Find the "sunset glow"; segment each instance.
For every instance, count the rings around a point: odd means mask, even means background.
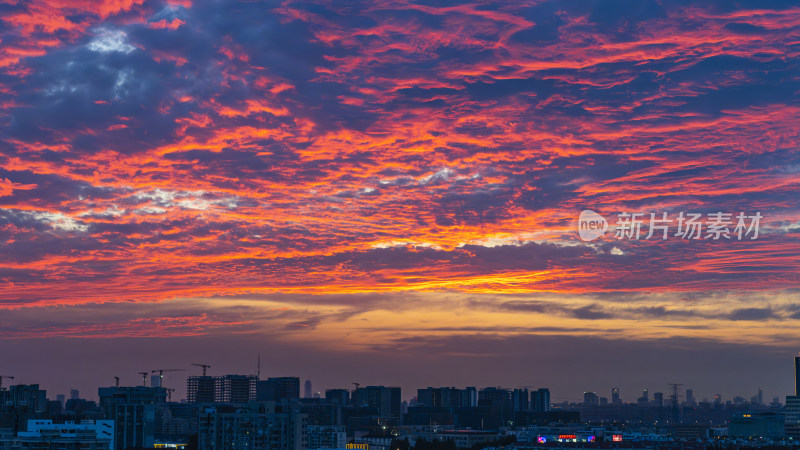
[[[540,338],[565,351],[577,340],[710,350],[739,344],[794,354],[800,337],[800,157],[798,152],[800,8],[784,1],[700,2],[615,1],[341,2],[233,2],[224,9],[212,2],[143,0],[95,1],[0,1],[0,354],[6,358],[60,337],[80,341],[159,337],[163,342],[213,338],[287,354],[299,348],[342,354],[392,351],[409,357],[429,351],[481,361],[508,342]],[[577,216],[588,208],[613,221],[620,212],[763,214],[758,240],[616,239],[612,232],[591,243],[578,239]],[[350,379],[332,369],[331,382]],[[309,372],[318,366],[286,362]],[[247,351],[247,368],[260,350]]]

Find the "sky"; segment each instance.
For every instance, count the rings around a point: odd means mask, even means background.
[[[609,397],[611,387],[620,387],[625,400],[634,400],[643,389],[666,392],[668,383],[682,383],[699,398],[755,394],[760,386],[768,398],[793,394],[793,357],[800,349],[800,58],[800,6],[789,0],[352,1],[0,0],[0,375],[13,375],[17,383],[38,383],[53,396],[74,387],[89,399],[119,376],[124,386],[139,383],[141,370],[171,369],[164,381],[182,397],[185,377],[201,373],[192,363],[211,364],[210,374],[255,373],[260,355],[262,376],[311,377],[316,391],[359,383],[402,386],[404,399],[422,386],[549,386],[555,401],[580,399],[585,390]],[[592,240],[582,239],[578,220],[585,209],[607,220],[608,232]],[[692,216],[701,231],[680,234],[679,219]],[[625,225],[640,219],[642,234]]]

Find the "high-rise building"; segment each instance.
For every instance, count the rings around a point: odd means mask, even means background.
[[[417,397],[419,406],[432,407],[461,407],[463,398],[461,390],[453,387],[447,387],[435,388],[429,387],[425,389],[417,389],[418,395]]]
[[[46,396],[46,390],[40,389],[38,384],[25,385],[22,384],[9,386],[8,390],[0,391],[3,406],[11,406],[18,410],[27,410],[33,413],[41,413],[47,411],[48,404]]]
[[[38,384],[25,385],[21,384],[11,386],[7,389],[0,390],[0,428],[10,429],[14,432],[21,431],[25,431],[25,427],[30,420],[45,418],[48,411],[49,404],[46,397],[46,391],[40,389]]]
[[[57,403],[58,401],[61,405],[62,411],[65,407],[66,398],[64,394],[58,394],[56,397]]]
[[[353,392],[352,401],[352,405],[356,407],[368,407],[377,408],[379,417],[384,418],[392,418],[396,419],[398,423],[402,415],[401,396],[401,391],[399,387],[374,386],[359,387]]]
[[[795,356],[795,395],[786,397],[785,412],[785,431],[788,436],[794,439],[800,439],[800,356]]]
[[[509,421],[513,421],[514,413],[511,392],[507,389],[496,387],[488,387],[478,391],[478,407],[490,407],[496,410],[500,422],[499,426],[508,426]]]
[[[307,444],[306,448],[310,450],[315,449],[327,449],[344,448],[347,442],[346,435],[346,428],[342,426],[331,426],[309,425],[306,430],[307,438]]]
[[[800,396],[800,356],[796,356],[794,357],[795,367],[795,396]]]
[[[166,389],[140,386],[134,387],[115,387],[99,388],[98,392],[100,400],[100,405],[103,409],[107,419],[114,420],[115,426],[115,436],[114,440],[116,450],[141,447],[152,448],[155,440],[156,405],[166,403],[167,394]]]
[[[594,392],[584,392],[584,400],[583,402],[584,406],[597,406],[599,403],[599,399],[598,395]]]
[[[529,392],[527,388],[520,389],[519,388],[512,390],[512,406],[514,411],[523,411],[529,409]]]
[[[304,398],[312,398],[313,394],[312,383],[310,379],[309,379],[305,381],[304,386]]]
[[[206,408],[200,412],[198,446],[200,450],[240,449],[257,450],[301,450],[307,448],[306,431],[306,416],[295,412],[293,408],[281,408],[276,402],[253,402],[237,407],[222,405]]]
[[[211,403],[215,401],[216,387],[216,383],[217,377],[209,376],[191,376],[187,378],[187,403]]]
[[[477,407],[478,403],[478,396],[476,387],[467,387],[461,391],[461,405],[465,407]]]
[[[187,401],[190,403],[231,403],[240,404],[257,400],[257,377],[253,375],[225,375],[223,376],[191,376],[187,378]]]
[[[350,394],[349,390],[345,389],[327,389],[325,392],[325,398],[327,402],[338,405],[342,407],[350,405]]]
[[[786,396],[785,410],[785,431],[788,436],[794,439],[800,439],[800,396],[794,395],[796,396]]]
[[[253,375],[225,375],[218,378],[216,382],[215,400],[219,402],[228,403],[241,404],[256,400],[256,387],[257,377]]]
[[[615,388],[612,388],[611,400],[612,404],[616,405],[622,403],[620,396],[620,391],[618,387],[613,387]]]
[[[257,383],[257,393],[256,398],[260,401],[276,401],[298,399],[300,396],[300,382],[298,377],[272,377],[265,380],[259,380]]]
[[[637,405],[641,407],[645,407],[649,405],[649,393],[648,389],[643,389],[642,396],[637,399]]]
[[[302,399],[292,402],[290,406],[294,411],[306,415],[308,425],[316,425],[325,426],[342,425],[342,418],[341,414],[342,408],[337,404],[330,403],[321,398],[313,399]]]
[[[685,394],[686,392],[686,400],[687,404],[691,405],[695,404],[695,399],[693,393],[693,389],[686,389]]]
[[[653,404],[655,407],[659,407],[659,408],[664,406],[663,397],[663,393],[659,392],[655,392],[653,398]]]
[[[531,393],[531,409],[535,412],[546,412],[550,411],[550,394],[549,389],[545,388],[541,388]]]

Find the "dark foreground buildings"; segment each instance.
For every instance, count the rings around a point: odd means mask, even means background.
[[[160,386],[108,386],[98,389],[99,402],[80,399],[77,392],[50,401],[38,385],[16,385],[0,390],[0,450],[38,449],[117,450],[152,448],[177,448],[211,450],[284,450],[366,448],[373,450],[422,447],[433,441],[452,441],[457,449],[499,446],[514,450],[544,445],[595,446],[626,446],[713,445],[787,445],[800,439],[800,391],[787,396],[785,406],[776,400],[764,405],[762,390],[748,400],[739,396],[726,401],[718,395],[711,400],[697,400],[691,388],[680,399],[676,385],[670,395],[646,390],[635,401],[625,402],[619,388],[610,388],[610,399],[593,392],[584,392],[582,402],[553,403],[548,388],[458,387],[429,387],[418,389],[415,396],[404,402],[400,387],[356,385],[354,389],[328,389],[324,394],[301,397],[299,377],[275,377],[262,380],[251,375],[203,376],[187,378],[187,400],[170,402],[170,389]],[[795,358],[797,390],[800,390],[800,356]]]

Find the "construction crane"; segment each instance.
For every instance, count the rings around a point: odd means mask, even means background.
[[[358,389],[361,384],[357,382],[353,382],[352,384],[354,385],[356,390],[358,390]]]
[[[114,376],[115,382],[115,386],[118,387],[119,387],[120,379],[118,376]]]
[[[680,422],[680,412],[678,406],[678,392],[681,385],[683,384],[679,383],[668,383],[673,392],[672,397],[672,423],[676,424]]]
[[[201,367],[202,369],[202,376],[206,377],[206,373],[207,369],[211,367],[211,366],[207,364],[193,363],[190,365]]]
[[[165,389],[167,392],[168,398],[168,402],[171,402],[171,394],[176,390],[173,388],[165,388]]]
[[[2,389],[2,384],[3,378],[14,379],[14,376],[4,375],[0,375],[0,389]]]
[[[151,371],[151,373],[158,373],[159,377],[160,385],[160,387],[163,387],[163,374],[166,372],[171,372],[184,371],[187,369],[156,369]]]
[[[684,384],[680,383],[670,383],[668,384],[673,392],[672,396],[673,406],[677,407],[678,398],[678,394],[679,388]]]
[[[143,382],[142,386],[146,387],[147,385],[147,378],[148,372],[144,371],[145,372],[138,372],[138,374],[142,375]]]

